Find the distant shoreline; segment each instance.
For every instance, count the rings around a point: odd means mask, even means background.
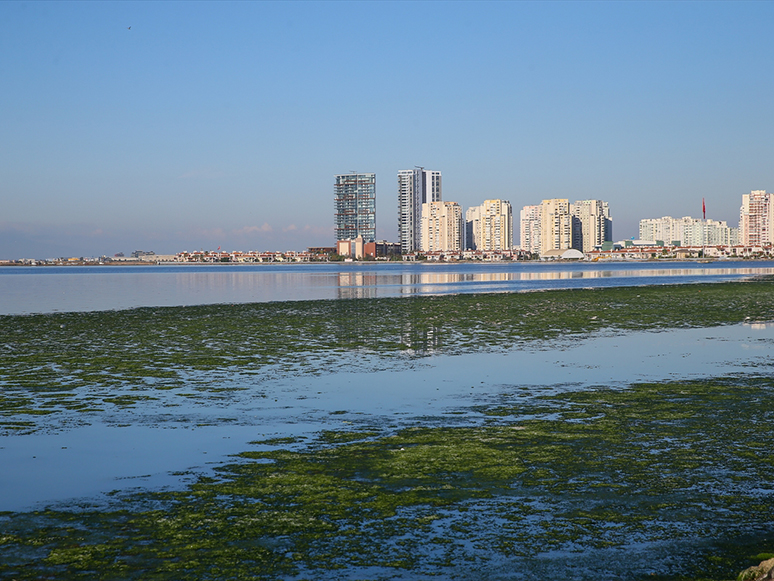
[[[38,268],[43,267],[107,267],[140,266],[267,266],[334,265],[427,265],[436,266],[461,265],[530,264],[537,265],[570,264],[643,263],[689,263],[766,262],[774,260],[770,257],[703,258],[671,258],[608,258],[596,261],[555,259],[551,260],[465,260],[443,261],[428,260],[418,261],[280,261],[254,262],[188,262],[166,261],[113,261],[105,262],[79,261],[58,263],[42,262],[33,264],[10,261],[0,261],[0,267]]]

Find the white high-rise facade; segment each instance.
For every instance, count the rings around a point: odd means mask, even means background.
[[[767,246],[774,242],[774,233],[772,229],[774,225],[774,194],[768,193],[764,190],[755,190],[742,196],[742,205],[740,209],[740,220],[739,224],[740,236],[740,243],[746,246]]]
[[[673,225],[674,219],[668,216],[655,219],[642,219],[639,223],[639,239],[645,241],[661,241],[669,245],[678,240],[673,237]]]
[[[540,242],[541,220],[540,205],[524,206],[520,212],[520,246],[521,250],[537,254],[541,252]]]
[[[445,202],[439,201],[422,204],[420,250],[425,252],[448,251],[462,251],[463,226],[461,206],[454,202]]]
[[[736,245],[739,241],[739,232],[737,228],[729,227],[725,221],[705,220],[688,217],[676,218],[668,216],[656,219],[644,219],[639,222],[639,238],[644,241],[659,241],[668,245],[685,246],[724,245]]]
[[[541,220],[541,234],[540,252],[545,253],[552,250],[566,250],[572,248],[573,237],[572,234],[572,215],[570,211],[570,205],[568,199],[550,199],[543,200],[540,206]]]
[[[512,246],[512,209],[510,203],[504,200],[493,199],[484,201],[483,205],[468,209],[466,213],[466,230],[467,234],[466,247],[472,249],[486,251],[509,250]]]
[[[442,200],[441,172],[417,168],[412,170],[399,170],[398,175],[398,189],[399,211],[398,219],[399,239],[402,253],[409,253],[421,249],[422,231],[421,232],[422,210],[423,203],[438,202]]]
[[[609,209],[609,204],[601,200],[581,200],[571,205],[571,212],[574,218],[572,247],[585,253],[591,251],[597,246],[607,241],[612,241],[612,220]]]

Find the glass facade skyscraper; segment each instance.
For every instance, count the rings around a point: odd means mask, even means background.
[[[421,249],[421,232],[422,204],[441,201],[442,197],[441,180],[441,172],[417,168],[412,170],[399,170],[398,175],[399,223],[399,240],[403,254]]]
[[[376,220],[376,178],[375,173],[366,173],[362,174],[352,173],[336,175],[334,188],[335,208],[335,234],[336,240],[354,239],[361,235],[364,242],[375,242]]]

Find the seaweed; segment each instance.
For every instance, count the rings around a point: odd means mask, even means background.
[[[728,579],[774,547],[774,490],[770,476],[774,463],[774,380],[762,366],[745,375],[544,393],[501,390],[498,399],[436,418],[406,418],[402,423],[322,430],[314,435],[262,439],[214,472],[178,490],[114,493],[106,506],[82,505],[0,515],[0,579],[68,578],[175,579],[483,578],[524,579],[572,574],[581,578]],[[20,437],[66,417],[98,418],[119,409],[123,419],[150,406],[227,400],[248,384],[251,397],[264,398],[263,381],[328,372],[341,366],[366,371],[405,365],[431,355],[513,350],[523,345],[647,329],[712,326],[774,320],[774,286],[767,281],[506,294],[133,309],[120,311],[0,317],[0,426],[7,437]],[[330,413],[331,418],[347,417],[344,409]]]
[[[551,292],[272,303],[135,309],[122,311],[9,316],[0,317],[0,428],[12,429],[16,415],[48,414],[51,410],[97,412],[116,406],[129,407],[140,398],[164,391],[194,400],[205,400],[234,389],[234,377],[244,376],[254,385],[279,377],[327,373],[341,365],[366,371],[394,367],[416,358],[440,353],[457,354],[486,350],[504,351],[531,342],[636,330],[681,327],[704,327],[774,319],[774,286],[767,280],[740,282],[649,287],[560,290]]]
[[[220,467],[214,478],[203,478],[184,490],[123,495],[119,510],[49,511],[4,515],[0,575],[29,580],[40,576],[148,578],[163,579],[391,577],[390,571],[407,571],[412,578],[447,577],[520,578],[502,571],[527,571],[526,578],[570,566],[562,559],[548,558],[555,554],[574,555],[573,570],[582,578],[688,578],[724,579],[751,563],[756,543],[774,539],[774,488],[769,478],[774,462],[774,432],[766,428],[774,419],[774,379],[764,375],[636,385],[623,389],[602,388],[542,396],[526,402],[509,396],[484,411],[490,419],[486,424],[450,427],[421,425],[380,434],[371,431],[323,432],[299,449],[297,440],[271,440],[241,454],[238,461]],[[554,419],[541,418],[547,404],[557,413]]]

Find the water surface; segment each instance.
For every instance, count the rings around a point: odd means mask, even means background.
[[[367,298],[489,292],[519,292],[567,288],[602,287],[727,281],[774,273],[774,261],[717,261],[709,263],[685,262],[529,263],[515,262],[439,264],[427,263],[343,263],[309,264],[109,266],[71,267],[0,267],[0,314],[16,314],[123,309],[147,306],[178,306],[229,303],[246,303],[297,300]]]
[[[482,418],[474,406],[495,402],[502,393],[517,390],[527,399],[557,392],[587,389],[594,386],[623,387],[635,382],[686,380],[748,372],[770,372],[774,363],[774,324],[748,324],[723,327],[625,333],[593,338],[539,342],[503,353],[478,353],[392,361],[392,370],[350,372],[345,364],[324,375],[292,377],[256,384],[236,374],[231,383],[220,382],[219,387],[240,388],[213,399],[181,400],[178,391],[154,392],[157,399],[132,408],[89,414],[73,413],[74,425],[42,415],[40,433],[0,439],[0,510],[21,510],[80,497],[90,497],[115,490],[139,487],[180,486],[190,478],[173,472],[207,473],[213,466],[246,449],[249,441],[277,437],[310,436],[324,429],[347,429],[413,425],[417,423],[479,422]]]

